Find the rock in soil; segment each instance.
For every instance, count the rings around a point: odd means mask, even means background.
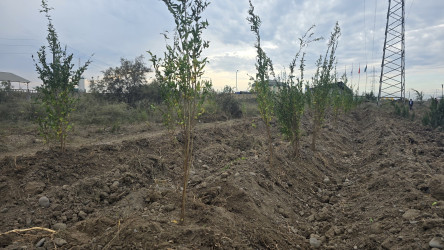
[[[78,213],[78,217],[79,217],[83,220],[85,220],[87,216],[87,213],[83,212],[85,211],[81,211]]]
[[[32,181],[27,183],[24,189],[25,193],[29,194],[34,195],[40,194],[44,189],[46,186],[46,184],[42,182],[41,182]]]
[[[175,208],[174,204],[169,204],[164,206],[164,211],[169,212],[176,210],[175,209]]]
[[[311,235],[310,238],[309,243],[310,241],[310,245],[314,248],[319,248],[321,245],[321,241],[319,240],[319,236],[315,235]]]
[[[48,208],[50,206],[50,202],[48,198],[46,196],[42,196],[39,200],[39,205],[42,207]]]
[[[60,247],[68,243],[67,242],[67,241],[61,238],[55,238],[54,241],[55,244]]]
[[[58,231],[65,230],[67,227],[68,226],[64,223],[57,223],[53,225],[53,229]]]
[[[37,242],[35,246],[38,247],[42,247],[44,244],[46,240],[46,238],[43,238]]]
[[[112,185],[110,187],[110,191],[113,192],[117,191],[119,184],[119,182],[118,181],[114,181]]]
[[[430,188],[431,195],[435,198],[439,200],[444,200],[444,175],[435,175],[430,182],[429,186]]]
[[[444,244],[443,239],[438,237],[435,237],[431,239],[429,243],[429,246],[432,248],[444,249]]]
[[[408,209],[402,216],[403,218],[408,220],[411,221],[418,217],[420,215],[420,211],[415,209]]]

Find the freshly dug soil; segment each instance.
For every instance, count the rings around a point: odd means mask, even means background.
[[[181,148],[181,134],[176,132],[173,136],[162,130],[153,129],[110,139],[102,136],[83,144],[71,144],[65,153],[33,145],[21,148],[22,152],[3,152],[0,163],[0,248],[9,249],[137,249],[425,249],[444,243],[444,132],[424,127],[417,122],[395,116],[388,111],[367,103],[355,110],[332,121],[323,127],[315,153],[310,150],[311,134],[310,123],[305,119],[300,158],[296,159],[292,156],[291,147],[279,134],[277,124],[273,124],[275,158],[272,167],[268,162],[267,142],[263,123],[258,119],[241,119],[198,124],[196,130],[194,163],[190,174],[185,223],[179,223],[182,181]],[[11,230],[41,227],[29,231],[6,233]],[[55,233],[43,229],[55,229]]]

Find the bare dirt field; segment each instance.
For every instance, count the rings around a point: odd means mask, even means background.
[[[78,132],[63,155],[56,149],[42,147],[34,130],[28,133],[9,131],[1,140],[4,150],[0,152],[0,248],[11,249],[309,249],[426,249],[443,247],[444,223],[444,133],[395,116],[388,110],[381,109],[372,104],[364,104],[355,110],[324,126],[315,153],[310,148],[311,135],[309,122],[305,122],[300,160],[292,158],[289,144],[280,137],[277,125],[273,127],[275,154],[274,166],[269,166],[265,130],[260,120],[248,118],[198,124],[196,129],[194,166],[191,170],[185,224],[179,223],[182,172],[181,167],[181,136],[176,133],[176,141],[157,125],[123,128],[119,134],[98,133],[93,129]],[[25,232],[8,232],[15,229],[26,229],[39,227]]]

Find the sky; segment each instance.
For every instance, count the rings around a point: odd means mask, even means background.
[[[288,66],[298,49],[298,40],[313,24],[315,36],[327,38],[311,45],[307,48],[306,67],[306,80],[314,73],[316,58],[325,53],[327,40],[337,21],[342,31],[336,55],[338,73],[347,72],[350,83],[362,93],[378,89],[388,5],[388,0],[252,0],[256,14],[260,16],[262,23],[260,29],[263,48],[272,61],[277,74],[288,70]],[[105,69],[120,66],[120,58],[132,60],[141,55],[145,57],[146,64],[150,67],[148,50],[162,58],[166,43],[162,35],[165,31],[174,32],[174,20],[164,3],[159,0],[48,0],[48,6],[55,8],[51,12],[53,23],[62,45],[66,45],[69,52],[74,54],[74,64],[82,63],[91,58],[92,63],[84,75],[86,79],[101,78]],[[213,0],[202,15],[210,24],[203,34],[204,39],[210,41],[210,47],[203,52],[210,62],[205,69],[204,78],[211,79],[216,90],[220,90],[227,85],[241,91],[249,88],[249,77],[255,75],[255,37],[247,20],[249,4],[247,0]],[[414,96],[412,89],[423,91],[428,95],[440,95],[444,81],[444,0],[406,0],[406,25],[405,30],[406,96]],[[41,84],[32,59],[42,45],[46,45],[47,23],[44,15],[40,11],[41,0],[0,0],[0,72],[11,72],[30,80],[30,88]],[[25,88],[24,84],[14,84],[16,88]],[[367,73],[363,72],[366,64],[368,68]],[[353,76],[349,75],[353,67]],[[357,74],[360,67],[361,74]],[[147,77],[152,79],[153,75]]]

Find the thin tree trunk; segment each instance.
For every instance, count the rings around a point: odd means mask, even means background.
[[[184,173],[183,180],[183,184],[182,201],[180,219],[183,224],[185,220],[186,195],[187,193],[187,187],[189,176],[189,170],[192,164],[193,144],[193,140],[192,123],[193,115],[191,109],[191,107],[188,107],[188,115],[186,123],[184,130],[185,136],[184,151],[183,149],[184,156],[183,167]]]
[[[273,154],[274,156],[273,152],[272,139],[271,135],[270,124],[268,123],[266,124],[268,141],[269,153],[269,162],[271,167],[273,164]]]
[[[64,152],[65,151],[64,144],[64,134],[65,132],[63,128],[63,122],[60,122],[59,120],[60,134],[57,136],[59,136],[60,142],[60,148],[61,152]]]
[[[183,167],[184,174],[183,175],[183,184],[182,201],[180,218],[181,222],[184,222],[185,212],[186,199],[187,187],[189,171],[189,165],[190,151],[189,153],[190,147],[190,135],[188,129],[186,132],[184,148],[183,153],[184,154]]]
[[[316,139],[318,132],[317,126],[315,125],[314,125],[312,137],[311,149],[313,152],[316,151]]]
[[[298,158],[300,155],[300,151],[299,144],[300,144],[299,142],[300,140],[298,136],[294,136],[296,137],[294,138],[292,143],[293,145],[293,153],[295,158]]]

